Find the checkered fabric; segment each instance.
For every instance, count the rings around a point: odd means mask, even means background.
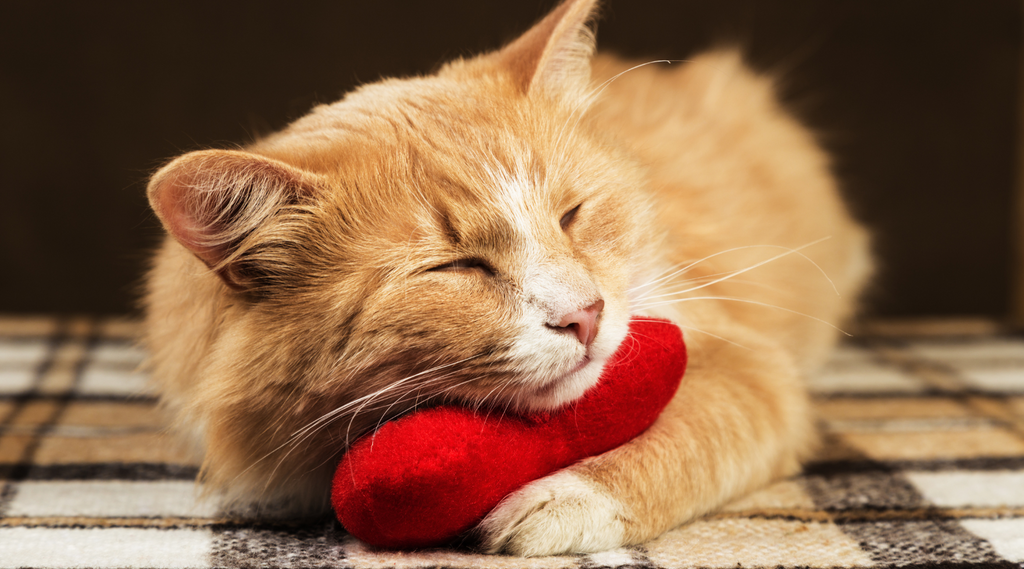
[[[738,567],[1024,567],[1024,339],[981,327],[924,325],[896,332],[862,334],[842,347],[827,368],[810,382],[828,444],[802,474],[739,500],[717,514],[675,530],[648,544],[592,555],[526,559],[445,549],[408,552],[380,551],[357,542],[330,519],[289,525],[222,518],[214,505],[199,498],[192,484],[197,465],[165,436],[156,403],[137,367],[145,355],[132,344],[138,327],[130,322],[69,318],[0,318],[0,567],[557,567],[731,568]]]

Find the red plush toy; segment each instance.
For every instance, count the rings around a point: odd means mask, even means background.
[[[523,416],[492,415],[462,407],[444,406],[416,412],[386,424],[376,432],[361,439],[344,455],[333,480],[332,501],[338,519],[351,534],[368,543],[381,547],[410,548],[443,545],[473,527],[506,496],[524,485],[589,456],[599,455],[628,441],[647,430],[674,395],[685,370],[687,356],[680,329],[667,321],[636,319],[631,322],[629,335],[607,366],[598,384],[577,401],[557,411]]]

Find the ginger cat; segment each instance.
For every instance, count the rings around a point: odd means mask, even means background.
[[[331,473],[347,443],[390,417],[443,400],[521,410],[555,408],[578,397],[594,384],[636,314],[666,317],[683,326],[691,356],[687,380],[653,427],[629,444],[534,482],[509,497],[478,526],[484,549],[529,555],[597,551],[642,542],[797,469],[816,441],[801,375],[825,358],[841,322],[847,317],[870,270],[866,233],[847,215],[826,158],[811,136],[777,104],[771,81],[748,70],[733,51],[712,52],[684,63],[641,66],[594,54],[589,22],[597,0],[566,0],[525,34],[499,51],[449,63],[435,75],[367,84],[333,104],[318,107],[282,131],[241,149],[196,151],[177,158],[154,175],[147,190],[152,206],[169,235],[154,259],[145,299],[152,374],[165,402],[204,454],[201,480],[232,503],[283,506],[296,513],[321,512],[327,505]]]

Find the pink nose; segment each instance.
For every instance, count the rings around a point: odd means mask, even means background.
[[[604,306],[604,300],[598,300],[597,302],[583,309],[564,315],[556,326],[550,326],[557,330],[570,331],[576,336],[580,343],[589,348],[595,337],[598,329],[597,320]]]

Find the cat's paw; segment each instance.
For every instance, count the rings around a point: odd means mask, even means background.
[[[602,487],[568,470],[564,470],[531,483],[509,496],[484,519],[478,527],[484,549],[491,553],[503,552],[523,556],[534,556],[605,551],[622,546],[624,534],[621,504]]]

